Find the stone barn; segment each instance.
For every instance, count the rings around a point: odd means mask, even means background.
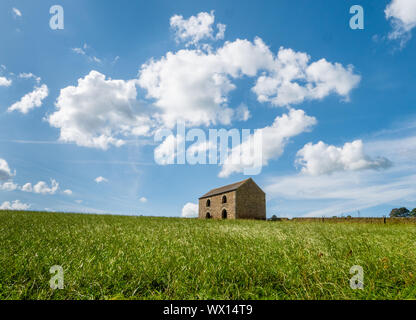
[[[266,211],[265,194],[259,186],[251,178],[246,180],[211,190],[200,198],[199,199],[199,219],[255,219],[266,220]]]

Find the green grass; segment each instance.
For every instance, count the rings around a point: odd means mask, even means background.
[[[416,225],[407,224],[311,223],[250,221],[208,221],[180,219],[42,213],[0,212],[0,299],[416,299]],[[55,291],[49,288],[50,268],[54,265],[61,265],[65,272],[65,289]],[[352,290],[349,285],[349,271],[352,265],[360,265],[365,269],[364,290]]]

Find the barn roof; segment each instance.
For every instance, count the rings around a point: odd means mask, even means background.
[[[198,199],[201,199],[229,192],[237,190],[240,187],[245,183],[250,180],[253,180],[250,178],[239,182],[228,185],[218,188],[213,189],[208,192]]]

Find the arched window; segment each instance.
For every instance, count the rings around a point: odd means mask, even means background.
[[[210,213],[208,212],[206,215],[206,219],[211,219],[212,217]]]
[[[210,199],[208,199],[206,203],[206,207],[210,207],[211,203]]]
[[[225,196],[222,197],[222,202],[223,204],[227,203],[227,197]]]
[[[222,212],[222,219],[227,219],[227,211],[224,209]]]

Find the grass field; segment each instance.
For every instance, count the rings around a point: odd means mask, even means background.
[[[0,299],[416,299],[416,225],[407,224],[307,223],[250,221],[202,221],[194,219],[156,218],[43,213],[21,213],[0,211]],[[64,273],[64,290],[52,290],[49,286],[50,275],[49,270],[52,265],[62,265]],[[364,290],[354,290],[349,287],[350,267],[357,264],[364,268]]]

